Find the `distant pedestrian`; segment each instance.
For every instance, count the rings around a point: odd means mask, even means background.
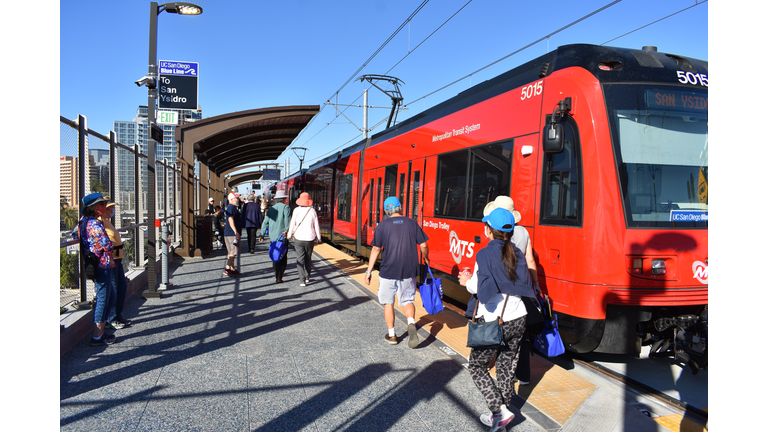
[[[312,254],[315,243],[319,244],[321,240],[321,236],[318,217],[316,211],[312,206],[313,202],[308,193],[302,192],[296,202],[297,206],[293,211],[288,236],[289,239],[295,239],[295,247],[297,254],[297,265],[299,278],[301,287],[309,284],[309,278],[311,274],[312,266]]]
[[[207,213],[213,214],[215,210],[214,205],[214,199],[213,197],[209,197],[207,211]]]
[[[388,330],[384,340],[391,344],[397,344],[398,340],[395,334],[395,323],[394,302],[396,294],[407,320],[409,340],[408,344],[410,348],[415,348],[419,342],[415,321],[415,307],[413,303],[418,284],[419,268],[418,248],[421,251],[425,264],[429,266],[428,248],[427,244],[428,238],[419,225],[411,218],[403,217],[401,204],[397,197],[391,196],[384,201],[384,208],[387,218],[377,226],[372,243],[372,249],[364,281],[369,286],[373,269],[380,252],[382,257],[379,273],[379,283],[378,296],[380,303],[384,305],[385,320]]]
[[[263,216],[259,206],[255,201],[255,197],[252,193],[247,199],[247,202],[243,208],[243,213],[242,213],[244,225],[246,229],[248,237],[249,254],[255,254],[255,246],[257,238],[257,232],[263,222]]]
[[[268,209],[261,227],[261,234],[258,241],[263,242],[264,234],[266,231],[271,241],[276,241],[282,233],[287,239],[287,233],[291,220],[291,213],[288,204],[288,196],[284,191],[279,190],[274,197],[276,203]],[[282,283],[284,274],[287,267],[287,252],[284,257],[278,262],[273,262],[273,266],[277,283]]]
[[[235,268],[235,259],[239,254],[242,225],[242,217],[237,208],[237,204],[239,199],[237,194],[231,193],[228,196],[229,204],[226,208],[225,212],[224,237],[224,242],[227,248],[227,262],[222,275],[233,277],[240,274],[239,270]]]
[[[115,265],[113,257],[113,244],[106,231],[103,224],[98,218],[107,213],[106,203],[112,202],[102,196],[98,191],[82,198],[83,207],[82,216],[72,234],[73,237],[80,240],[82,244],[83,253],[89,252],[95,255],[98,260],[95,282],[95,302],[93,312],[95,327],[90,343],[91,346],[104,346],[115,342],[115,336],[105,333],[106,322],[110,311],[114,304],[116,295],[114,286],[112,284],[112,272]]]
[[[218,205],[214,207],[214,210],[212,222],[214,225],[214,236],[216,237],[217,247],[224,245],[224,235],[223,231],[224,215],[223,209]]]
[[[108,235],[113,244],[113,256],[115,264],[112,274],[112,283],[116,292],[116,299],[114,305],[111,309],[108,316],[106,325],[115,329],[121,329],[131,325],[131,321],[123,317],[122,312],[123,312],[127,291],[127,278],[126,280],[123,264],[123,244],[120,235],[111,222],[111,218],[114,214],[115,206],[115,202],[110,202],[106,204],[107,208],[107,213],[98,218],[101,220]]]
[[[514,414],[509,409],[514,392],[514,379],[519,353],[519,348],[526,326],[526,318],[527,312],[521,296],[534,297],[527,265],[523,253],[509,240],[515,225],[515,219],[511,212],[504,208],[496,208],[487,216],[483,218],[485,235],[490,241],[485,247],[477,252],[474,271],[471,276],[463,273],[459,275],[459,283],[467,288],[469,294],[477,294],[478,307],[475,317],[479,323],[502,319],[504,346],[493,348],[472,348],[469,359],[468,370],[475,384],[485,398],[490,413],[481,415],[480,419],[483,424],[491,427],[490,432],[498,431],[514,419]],[[497,381],[493,381],[488,371],[493,358],[496,358]]]

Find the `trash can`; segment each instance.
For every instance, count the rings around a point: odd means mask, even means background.
[[[201,255],[207,255],[211,253],[212,249],[212,222],[210,216],[194,216],[195,228],[195,248],[201,251]]]

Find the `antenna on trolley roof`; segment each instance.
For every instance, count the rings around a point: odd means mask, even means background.
[[[402,105],[403,99],[399,88],[399,84],[405,84],[399,78],[382,75],[375,75],[372,74],[368,75],[364,75],[359,78],[361,82],[366,80],[372,84],[375,87],[387,95],[392,99],[392,108],[387,125],[387,129],[396,121],[397,112],[398,112],[397,108]],[[378,86],[375,81],[388,81],[394,88],[394,90],[385,90]]]

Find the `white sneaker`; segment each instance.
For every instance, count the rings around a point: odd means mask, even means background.
[[[492,417],[492,412],[488,412],[480,415],[480,420],[482,424],[489,427],[492,426],[493,422]]]
[[[502,405],[500,412],[491,416],[492,422],[490,427],[489,432],[496,432],[502,429],[514,419],[514,414],[509,411],[506,406]]]

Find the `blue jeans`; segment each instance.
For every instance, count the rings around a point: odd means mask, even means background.
[[[98,268],[96,279],[94,280],[96,292],[94,310],[94,322],[97,323],[105,322],[110,311],[114,306],[115,299],[116,295],[112,280],[113,269],[106,269]]]
[[[122,313],[125,301],[127,289],[127,282],[122,263],[123,259],[115,259],[116,266],[113,268],[112,279],[112,284],[116,292],[116,298],[114,306],[110,311],[107,321],[112,322],[116,320],[124,320]]]

